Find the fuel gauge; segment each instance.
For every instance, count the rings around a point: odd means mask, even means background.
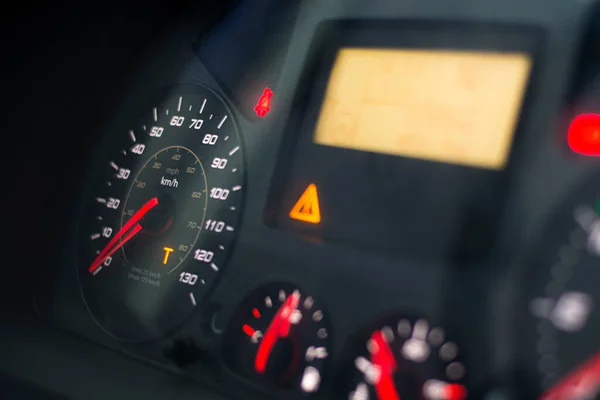
[[[314,297],[303,293],[295,286],[288,284],[270,284],[255,291],[240,305],[229,325],[225,337],[224,355],[228,367],[235,372],[248,378],[252,381],[286,390],[293,390],[302,393],[313,393],[318,391],[323,373],[324,365],[328,357],[330,339],[327,321],[323,309]]]

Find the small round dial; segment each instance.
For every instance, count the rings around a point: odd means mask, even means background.
[[[465,366],[461,360],[458,345],[447,338],[444,329],[433,326],[425,319],[402,316],[394,316],[379,323],[360,339],[358,350],[354,356],[349,378],[344,381],[350,386],[342,398],[353,400],[373,399],[384,400],[398,400],[402,399],[421,400],[461,400],[467,398],[467,391],[462,382],[465,375]]]
[[[291,284],[271,284],[257,290],[246,299],[236,312],[228,328],[225,341],[225,356],[228,366],[235,372],[263,385],[306,393],[313,393],[318,391],[322,379],[323,369],[329,354],[330,336],[326,316],[322,307],[314,297],[303,293]]]

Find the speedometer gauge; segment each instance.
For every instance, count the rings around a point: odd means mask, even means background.
[[[94,186],[85,199],[85,208],[80,227],[80,254],[79,277],[84,299],[94,318],[104,330],[116,337],[134,341],[154,339],[166,334],[179,326],[200,302],[223,266],[234,242],[242,199],[244,176],[241,142],[231,114],[222,99],[210,89],[198,86],[180,86],[171,91],[162,102],[150,108],[137,125],[121,130],[105,159],[101,159],[93,177]]]

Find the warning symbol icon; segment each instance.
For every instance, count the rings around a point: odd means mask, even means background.
[[[317,189],[316,184],[309,184],[304,192],[289,213],[290,218],[297,220],[314,224],[318,224],[321,220]]]

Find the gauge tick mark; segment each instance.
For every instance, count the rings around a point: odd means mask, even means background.
[[[304,307],[305,309],[309,309],[313,306],[314,302],[313,298],[310,296],[309,296],[305,299],[304,303]]]
[[[226,114],[220,122],[217,128],[217,129],[221,129],[222,125],[224,124],[228,117]]]
[[[242,328],[243,332],[247,335],[251,337],[254,335],[255,331],[250,325],[246,324],[244,324]]]
[[[130,130],[129,133],[129,135],[131,139],[134,143],[136,142],[136,138],[134,133],[133,130]]]
[[[320,321],[323,319],[323,314],[321,310],[317,310],[313,313],[312,317],[315,322],[319,322]]]

